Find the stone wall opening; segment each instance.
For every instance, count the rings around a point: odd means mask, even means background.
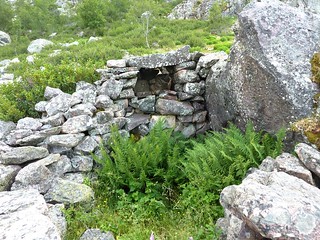
[[[139,71],[137,78],[137,82],[135,87],[134,90],[135,93],[138,98],[146,97],[150,95],[158,95],[163,91],[168,90],[172,90],[173,87],[172,82],[173,77],[170,73],[166,68],[156,68],[152,69],[148,68],[141,68]]]

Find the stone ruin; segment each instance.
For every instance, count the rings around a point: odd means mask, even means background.
[[[76,203],[86,204],[92,202],[94,194],[91,188],[84,184],[84,177],[92,172],[94,163],[91,153],[99,154],[99,145],[110,138],[111,126],[116,125],[124,136],[131,134],[145,135],[160,118],[164,119],[165,125],[183,133],[187,138],[206,131],[209,127],[205,101],[206,78],[212,66],[220,62],[226,62],[227,56],[224,52],[214,53],[205,55],[200,53],[190,53],[188,45],[178,50],[162,54],[155,54],[143,57],[108,61],[106,68],[97,70],[101,75],[101,79],[93,84],[82,82],[76,83],[76,91],[72,94],[64,93],[60,89],[47,87],[44,94],[46,101],[42,101],[36,104],[35,109],[43,115],[39,119],[27,117],[19,120],[17,123],[0,121],[0,239],[62,239],[66,231],[66,222],[61,211],[64,205]],[[36,217],[25,217],[26,214]]]

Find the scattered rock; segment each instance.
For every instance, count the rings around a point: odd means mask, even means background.
[[[295,151],[299,157],[300,161],[311,171],[317,175],[319,178],[320,176],[320,153],[315,149],[308,145],[304,143],[300,143],[295,147]]]
[[[2,31],[0,31],[0,46],[4,46],[11,43],[11,39],[9,35],[9,34],[6,33]]]
[[[29,53],[33,54],[34,53],[40,53],[44,47],[45,48],[47,46],[53,45],[53,42],[50,41],[45,39],[35,39],[37,40],[33,40],[29,45],[27,49]]]
[[[115,240],[114,236],[113,235],[110,231],[106,233],[101,231],[102,230],[96,229],[87,229],[80,238],[80,240]]]

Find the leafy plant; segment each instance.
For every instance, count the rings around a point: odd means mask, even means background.
[[[130,198],[131,203],[141,202],[145,205],[146,202],[163,205],[165,207],[174,202],[178,194],[179,183],[184,182],[185,177],[182,170],[182,166],[179,159],[186,146],[186,141],[182,135],[174,133],[172,129],[163,129],[163,123],[160,122],[155,125],[147,136],[142,138],[138,142],[133,135],[129,138],[123,138],[117,130],[113,130],[111,137],[108,144],[111,153],[107,154],[106,150],[102,148],[102,159],[95,157],[96,160],[102,167],[97,169],[99,194],[106,195],[117,201],[122,195],[126,195],[126,199]],[[110,192],[111,196],[108,196]]]
[[[269,156],[274,157],[280,154],[282,150],[282,142],[286,133],[282,129],[276,136],[272,136],[266,133],[259,132],[255,132],[252,124],[248,123],[244,134],[236,126],[232,124],[223,132],[212,132],[205,138],[204,143],[193,142],[193,147],[187,150],[183,164],[185,173],[189,180],[188,184],[186,184],[182,195],[182,206],[192,215],[196,217],[196,221],[202,222],[209,219],[216,219],[222,215],[222,209],[219,204],[219,199],[220,193],[226,186],[240,183],[249,168],[258,166],[265,157]],[[208,206],[207,209],[202,206]]]

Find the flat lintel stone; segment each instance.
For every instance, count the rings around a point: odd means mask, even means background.
[[[128,59],[126,65],[130,67],[147,68],[153,68],[169,66],[177,65],[183,62],[189,61],[190,55],[190,46],[185,46],[175,51],[171,51],[167,53],[161,54],[153,54],[141,57],[136,57]]]

